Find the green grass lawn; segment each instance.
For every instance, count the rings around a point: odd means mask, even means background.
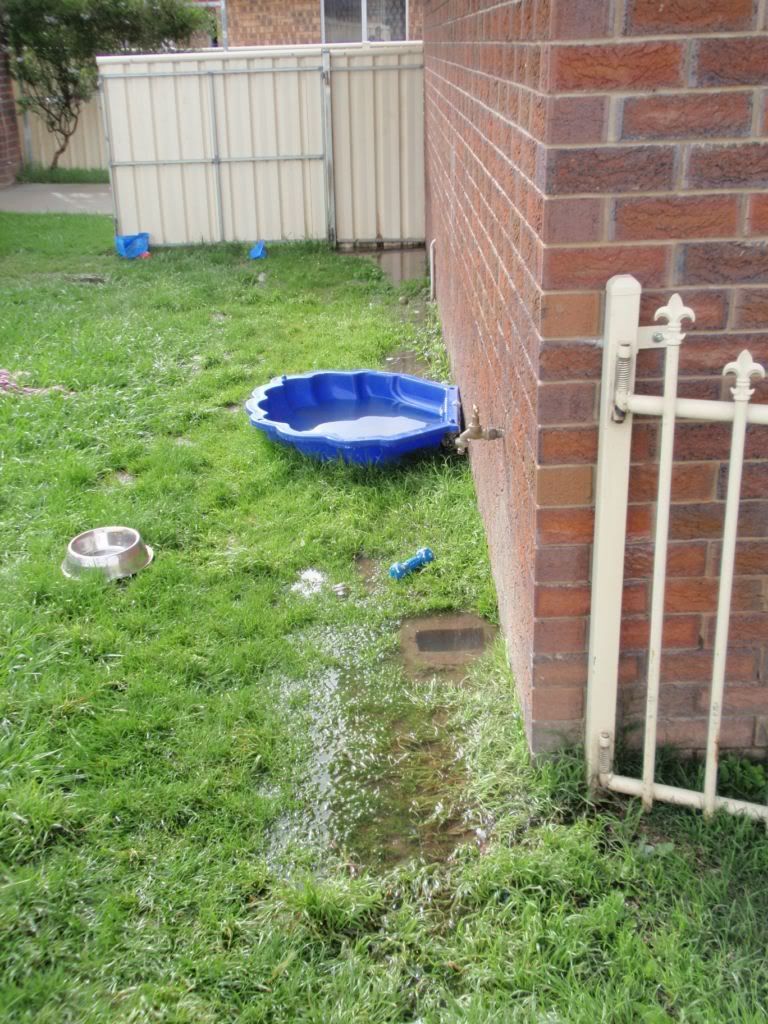
[[[415,329],[401,318],[397,294],[374,267],[311,245],[274,247],[266,262],[248,263],[243,246],[161,251],[145,262],[122,262],[113,254],[110,221],[99,217],[0,215],[0,364],[28,385],[67,389],[39,396],[0,396],[0,681],[0,909],[0,1020],[41,1024],[256,1024],[349,1024],[758,1022],[768,1019],[768,840],[754,823],[661,808],[644,817],[633,802],[588,803],[577,757],[529,765],[501,643],[477,666],[463,689],[406,681],[395,657],[398,621],[411,614],[463,608],[493,618],[496,604],[468,464],[443,454],[382,472],[320,465],[266,441],[237,408],[255,385],[280,372],[381,365],[387,352],[414,343]],[[335,710],[325,735],[344,735],[368,709],[386,706],[392,722],[431,750],[424,723],[451,740],[457,761],[451,793],[489,833],[448,860],[382,867],[342,821],[319,835],[296,829],[319,792],[316,715]],[[68,538],[90,525],[135,525],[156,549],[154,565],[128,582],[67,581],[58,570]],[[369,594],[354,567],[361,554],[384,567],[428,543],[438,558],[427,570],[395,585],[382,577]],[[347,601],[326,591],[308,599],[291,588],[308,567],[351,586]],[[377,758],[386,758],[391,737],[371,731],[361,780],[375,789]],[[415,341],[434,347],[428,328]]]

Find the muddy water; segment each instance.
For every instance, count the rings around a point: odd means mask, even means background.
[[[407,281],[425,277],[428,273],[426,252],[424,248],[417,248],[387,249],[368,251],[355,251],[348,254],[360,258],[364,258],[377,264],[395,286]]]
[[[395,352],[385,360],[385,369],[389,372],[408,374],[423,377],[430,377],[429,365],[417,352],[407,349],[402,349]]]
[[[309,749],[309,766],[297,789],[296,811],[278,824],[273,836],[273,855],[279,857],[291,844],[336,852],[355,866],[382,869],[416,857],[430,863],[447,859],[461,843],[478,841],[483,835],[483,822],[463,800],[466,772],[462,739],[450,726],[451,715],[440,682],[454,683],[485,650],[493,635],[493,628],[477,617],[440,615],[402,624],[399,656],[391,656],[392,635],[357,628],[315,630],[297,640],[335,662],[308,680],[283,682],[282,694],[283,711],[304,727]]]

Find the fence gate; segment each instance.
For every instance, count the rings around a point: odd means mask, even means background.
[[[701,809],[709,815],[719,808],[768,821],[768,807],[717,795],[718,756],[742,472],[747,424],[768,425],[768,406],[750,404],[753,381],[765,378],[765,371],[746,350],[722,369],[725,376],[734,378],[730,401],[677,398],[678,364],[684,321],[694,322],[694,314],[675,293],[654,317],[665,324],[659,327],[639,327],[641,284],[630,275],[619,275],[608,281],[599,422],[599,433],[586,724],[586,757],[591,785],[642,798],[646,810],[657,800]],[[655,769],[669,519],[676,419],[732,423],[709,708],[704,787],[700,792],[655,782]],[[632,427],[634,416],[659,417],[661,422],[648,658],[642,778],[614,774],[617,697],[624,557]],[[638,349],[664,348],[663,395],[655,396],[634,394],[635,368]]]
[[[296,239],[325,239],[343,244],[421,243],[424,239],[423,65],[421,43],[388,43],[372,46],[344,45],[218,50],[189,53],[99,58],[100,87],[118,234],[149,231],[154,244],[192,244],[201,242]]]

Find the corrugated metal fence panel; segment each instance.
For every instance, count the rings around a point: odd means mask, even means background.
[[[67,149],[59,161],[59,166],[66,168],[107,168],[108,162],[107,151],[98,96],[95,97],[83,107],[75,133],[71,138]],[[47,129],[42,119],[30,112],[27,116],[28,126],[27,140],[30,148],[25,147],[24,157],[26,161],[49,166],[57,146],[55,138]],[[23,116],[18,115],[19,138],[25,140],[25,129]]]
[[[343,243],[358,242],[424,240],[425,234],[422,43],[388,47],[384,53],[377,47],[332,50],[332,77],[334,170],[338,240]]]
[[[102,91],[111,146],[112,178],[120,233],[149,230],[155,244],[226,240],[326,238],[327,234],[322,49],[319,45],[292,48],[215,50],[200,53],[100,59]],[[424,239],[424,203],[422,70],[403,70],[421,66],[421,43],[374,46],[331,47],[331,85],[338,237],[344,241]]]

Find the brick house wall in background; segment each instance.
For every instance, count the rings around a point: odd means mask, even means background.
[[[21,153],[19,136],[17,127],[16,110],[11,79],[7,65],[7,60],[0,53],[0,188],[6,187],[14,182],[16,174],[21,164]]]
[[[229,40],[231,46],[286,45],[319,43],[321,35],[320,0],[227,0]]]
[[[485,422],[506,428],[504,441],[474,446],[472,462],[494,565],[501,615],[531,746],[538,751],[581,738],[584,707],[598,386],[601,365],[602,291],[611,274],[632,272],[644,285],[643,324],[674,289],[698,315],[681,351],[681,395],[719,398],[721,368],[745,346],[768,367],[768,40],[765,5],[748,0],[556,0],[428,0],[424,13],[428,237],[437,239],[437,294],[447,342],[465,403],[478,402]],[[682,423],[677,432],[659,741],[690,750],[703,747],[728,449],[729,426]],[[749,429],[722,744],[762,754],[768,746],[768,484],[767,439],[755,428]],[[655,422],[634,425],[619,712],[626,726],[641,719],[658,436]],[[638,390],[661,393],[659,353],[641,356]],[[761,385],[754,400],[768,400],[768,385]]]
[[[319,43],[321,39],[321,0],[227,0],[229,38],[231,46],[286,45]],[[422,34],[423,14],[422,0],[409,0],[409,39],[420,39]]]

